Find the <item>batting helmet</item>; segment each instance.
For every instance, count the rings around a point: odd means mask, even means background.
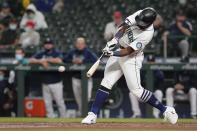
[[[147,28],[148,27],[153,23],[156,18],[157,14],[155,10],[152,8],[148,7],[148,8],[143,9],[141,13],[136,16],[135,18],[137,25],[138,26],[143,29]]]

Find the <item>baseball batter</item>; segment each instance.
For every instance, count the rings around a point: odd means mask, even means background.
[[[100,89],[98,90],[93,104],[91,110],[88,114],[89,115],[82,120],[82,124],[91,124],[96,123],[96,119],[100,108],[104,102],[108,97],[109,93],[113,86],[119,79],[123,74],[126,79],[127,85],[131,93],[136,96],[139,100],[149,104],[163,112],[164,118],[170,121],[170,123],[174,124],[178,121],[178,116],[174,108],[172,107],[165,106],[155,97],[153,93],[143,88],[140,83],[140,70],[142,66],[142,62],[144,57],[143,55],[143,51],[145,47],[151,40],[153,36],[154,31],[153,24],[152,24],[155,19],[157,15],[156,11],[152,8],[148,8],[150,7],[140,10],[129,16],[126,19],[120,26],[115,36],[111,41],[107,42],[107,44],[103,51],[106,55],[111,56],[107,62],[104,73],[104,77],[101,83]],[[113,50],[119,45],[119,49]]]

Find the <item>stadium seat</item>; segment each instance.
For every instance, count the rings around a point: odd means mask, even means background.
[[[172,20],[172,15],[174,7],[177,5],[177,0],[167,0],[163,1],[155,0],[149,0],[142,2],[139,0],[128,1],[120,0],[115,1],[113,0],[97,0],[93,1],[87,0],[83,0],[79,1],[75,1],[72,9],[63,11],[62,13],[45,13],[45,17],[47,21],[49,26],[48,30],[40,30],[41,40],[41,44],[45,38],[51,36],[56,42],[59,48],[61,43],[68,43],[61,45],[63,53],[65,53],[67,48],[71,48],[66,46],[67,44],[71,44],[75,41],[76,37],[84,37],[87,41],[91,48],[95,50],[97,54],[100,52],[101,47],[103,47],[105,43],[103,36],[104,31],[106,23],[112,21],[111,17],[114,11],[118,10],[123,13],[124,18],[139,9],[141,9],[150,5],[156,9],[159,14],[163,17],[164,21],[164,25],[167,27]],[[155,52],[159,47],[152,45],[145,50],[145,53]],[[195,0],[191,0],[191,2],[194,6],[196,4]],[[196,20],[192,20],[191,23],[196,23]],[[91,44],[95,42],[97,44]],[[193,27],[196,29],[196,26]],[[65,49],[62,48],[65,46]]]

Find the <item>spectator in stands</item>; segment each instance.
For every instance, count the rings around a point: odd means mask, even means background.
[[[27,64],[30,62],[28,60],[23,57],[25,57],[25,53],[23,49],[21,48],[17,48],[15,51],[15,61],[14,59],[13,64]],[[17,85],[17,81],[16,74],[14,70],[12,70],[9,72],[9,76],[8,81],[10,88],[11,88],[16,91],[17,87],[18,89]]]
[[[178,6],[174,9],[174,13],[175,15],[177,11],[182,10],[187,17],[191,19],[196,19],[197,17],[196,18],[197,10],[195,7],[194,9],[194,5],[193,5],[189,2],[187,1],[189,0],[178,0]]]
[[[7,104],[11,105],[12,109],[12,115],[16,115],[17,109],[17,97],[16,99],[17,93],[17,89],[19,88],[17,84],[17,80],[16,73],[14,70],[10,70],[8,80],[9,89],[7,93],[6,100],[8,97]],[[17,48],[15,51],[15,61],[14,59],[13,64],[28,64],[28,60],[26,59],[24,59],[25,54],[23,49],[21,48]]]
[[[11,89],[9,85],[7,80],[5,78],[5,73],[2,71],[0,71],[0,116],[8,117],[9,116],[15,116],[16,114],[16,95],[15,91]]]
[[[35,25],[33,21],[27,21],[26,26],[24,29],[25,29],[25,32],[22,33],[20,37],[19,42],[22,46],[24,48],[32,46],[38,46],[40,41],[40,36],[38,32],[34,30],[34,27]]]
[[[105,28],[104,37],[104,39],[108,41],[112,38],[114,37],[115,33],[116,33],[119,26],[123,21],[122,20],[122,16],[121,12],[117,11],[115,13],[114,11],[112,18],[113,18],[113,22],[108,23]]]
[[[14,59],[13,64],[27,64],[30,62],[28,60],[23,57],[25,57],[25,53],[23,49],[21,48],[17,48],[15,51],[15,61]],[[8,82],[10,86],[14,89],[15,88],[17,88],[17,84],[15,71],[13,70],[12,69],[9,73],[9,77]]]
[[[4,30],[2,33],[2,36],[0,38],[0,49],[5,48],[12,47],[16,47],[18,44],[18,37],[19,33],[17,29],[17,21],[15,19],[11,19],[9,23],[9,28]]]
[[[35,24],[34,30],[35,28],[35,30],[44,29],[48,28],[48,26],[45,20],[45,18],[43,14],[39,11],[38,11],[34,5],[32,4],[30,4],[26,9],[24,16],[23,16],[21,21],[20,24],[20,28],[24,29],[26,25],[27,21],[33,21]]]
[[[58,0],[54,6],[53,8],[53,12],[56,13],[61,13],[64,9],[64,1],[62,0]]]
[[[54,99],[57,105],[59,111],[60,117],[65,118],[66,116],[66,109],[63,96],[63,85],[60,74],[59,72],[43,72],[42,75],[42,84],[43,98],[44,100],[47,113],[47,117],[52,118],[54,118],[55,117],[53,107],[53,102],[52,100]],[[30,59],[29,62],[30,63],[40,64],[46,68],[50,66],[50,64],[60,64],[62,63],[62,59],[63,57],[60,51],[57,50],[54,46],[54,44],[52,40],[48,38],[47,38],[45,42],[44,43],[45,50],[43,51],[41,51],[33,56],[34,57]]]
[[[13,14],[10,12],[10,7],[8,3],[4,2],[5,3],[2,3],[0,15],[0,22],[4,24],[3,25],[7,27],[10,20],[14,18]]]
[[[197,71],[182,71],[180,72],[176,72],[175,75],[175,81],[173,87],[171,87],[166,90],[166,105],[169,106],[174,106],[174,99],[178,100],[182,100],[189,99],[190,103],[190,107],[191,111],[190,110],[191,117],[196,119],[197,111],[197,80],[196,82],[197,75]]]
[[[24,48],[16,48],[15,53],[15,62],[14,60],[13,64],[19,64],[19,63],[23,64],[27,64],[30,62],[26,59],[24,59],[25,55],[25,53],[23,49]]]
[[[21,14],[22,14],[24,10],[23,11],[22,2],[23,4],[26,3],[27,5],[28,1],[30,2],[30,0],[6,0],[7,3],[9,4],[11,12],[12,12],[14,16],[21,16]]]
[[[154,71],[154,93],[156,97],[157,97],[159,101],[162,101],[164,89],[164,73],[161,71]],[[139,105],[139,103],[136,97],[137,96],[135,96],[131,93],[129,93],[129,95],[131,103],[131,108],[133,112],[132,118],[140,118],[141,116],[141,111]],[[155,57],[151,54],[147,56],[147,63],[155,63]],[[153,109],[153,115],[155,118],[159,118],[160,112],[158,109],[154,108]],[[141,72],[141,76],[142,80],[141,82],[144,87],[145,87],[145,83],[144,81],[146,77],[145,74],[146,76],[145,72]]]
[[[70,50],[64,58],[64,62],[67,63],[79,64],[86,63],[95,62],[97,60],[97,56],[91,51],[87,48],[85,39],[80,37],[79,39],[78,37],[75,44],[75,48]],[[78,106],[78,109],[77,116],[81,116],[82,106],[81,99],[82,95],[81,80],[81,74],[79,73],[77,73],[73,75],[72,80],[72,85],[75,98],[76,102]],[[91,94],[93,83],[92,78],[88,79],[88,100],[90,100],[91,96]]]
[[[187,20],[185,15],[183,11],[179,10],[181,11],[177,12],[176,16],[176,20],[172,22],[172,24],[170,26],[169,31],[164,32],[164,36],[171,35],[180,35],[184,36],[180,39],[181,38],[177,38],[171,39],[171,42],[169,43],[172,43],[176,51],[178,51],[178,49],[180,49],[182,58],[181,61],[182,62],[189,62],[189,55],[188,57],[189,49],[189,44],[188,40],[186,36],[191,36],[192,34],[192,27],[191,23]]]

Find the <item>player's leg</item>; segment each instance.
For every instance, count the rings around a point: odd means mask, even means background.
[[[166,89],[166,105],[169,106],[174,106],[174,88],[172,88],[170,87]]]
[[[140,68],[136,65],[138,64],[131,64],[127,62],[126,62],[120,66],[123,72],[126,79],[126,81],[130,91],[139,99],[144,102],[149,104],[154,107],[158,109],[164,114],[165,118],[169,120],[172,124],[174,124],[176,123],[178,119],[178,115],[176,113],[174,108],[172,107],[167,107],[160,102],[151,91],[149,91],[143,88],[140,83]]]
[[[92,94],[93,84],[93,80],[94,79],[90,78],[88,80],[88,101],[90,101]]]
[[[58,107],[58,112],[59,110],[60,116],[61,118],[65,118],[66,116],[66,108],[63,97],[63,85],[62,81],[54,84],[50,84],[50,88],[53,90],[51,90],[55,101]]]
[[[104,73],[104,77],[101,83],[101,85],[95,97],[95,99],[93,103],[91,108],[91,112],[89,112],[87,117],[82,120],[82,123],[87,124],[89,124],[96,123],[96,119],[100,109],[104,102],[108,97],[111,89],[112,89],[112,87],[122,75],[123,74],[117,61],[118,57],[110,57],[108,61],[107,62]]]
[[[158,98],[159,101],[162,101],[163,96],[163,92],[160,90],[156,90],[154,93],[155,97]],[[159,118],[160,110],[156,109],[158,108],[153,108],[153,115],[155,118]]]
[[[81,91],[82,93],[81,84],[81,79],[73,77],[72,78],[72,86],[74,95],[78,108],[77,116],[81,116],[82,106],[82,102],[81,99],[82,95]]]
[[[145,89],[141,86],[140,77],[140,70],[136,65],[130,64],[124,64],[126,65],[122,65],[122,68],[124,75],[125,76],[128,87],[131,92],[142,101],[150,104],[163,112],[167,109],[166,108],[163,104],[162,105],[152,92],[149,91]]]
[[[197,116],[196,117],[197,113],[197,92],[196,88],[190,88],[188,94],[189,92],[189,97],[191,112],[191,116],[192,118],[196,118]]]
[[[52,95],[49,87],[48,84],[42,84],[42,88],[43,96],[44,101],[47,114],[47,117],[50,118],[54,118],[55,117],[53,109],[52,100]]]
[[[189,46],[189,42],[187,40],[183,40],[181,41],[180,41],[178,45],[181,51],[182,58],[183,57],[184,57],[188,56]]]
[[[139,105],[139,102],[136,96],[133,95],[133,93],[129,93],[130,100],[131,104],[131,108],[133,113],[132,118],[140,118],[141,117],[141,113]]]
[[[122,75],[123,74],[117,61],[118,57],[112,57],[114,56],[110,57],[106,65],[104,73],[104,78],[102,80],[100,88],[97,92],[95,99],[95,100],[92,106],[91,111],[95,113],[93,114],[98,114],[99,110],[103,103],[108,97],[109,93],[113,86],[117,81],[118,80],[119,80]]]

